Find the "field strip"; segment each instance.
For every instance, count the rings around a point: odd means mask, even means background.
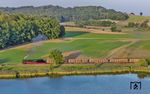
[[[6,50],[19,49],[26,49],[31,48],[35,45],[42,45],[43,43],[56,42],[54,43],[61,42],[70,42],[74,40],[72,40],[66,41],[65,37],[64,39],[58,39],[46,40],[33,43],[27,43],[19,45],[12,47],[7,48],[2,50],[0,50],[0,53],[3,52],[7,51]]]
[[[150,39],[136,39],[122,38],[109,38],[111,39],[107,38],[68,38],[70,37],[66,38],[60,39],[46,40],[34,43],[30,43],[22,44],[17,46],[11,47],[1,50],[0,49],[0,53],[3,52],[8,51],[6,50],[19,49],[25,49],[32,48],[33,45],[39,45],[37,44],[42,45],[43,43],[56,42],[56,43],[59,42],[57,43],[62,42],[71,42],[77,40],[95,40],[93,39],[102,40],[117,40],[126,41],[130,41],[134,42],[132,41],[145,40],[150,40]]]
[[[123,52],[125,52],[123,51],[127,49],[126,48],[139,41],[140,40],[128,40],[130,43],[127,44],[117,48],[113,50],[108,54],[107,58],[111,58],[120,57],[119,54]]]
[[[118,32],[105,31],[107,30],[104,31],[99,29],[94,29],[90,28],[92,29],[87,28],[73,27],[65,27],[66,29],[66,31],[72,32],[76,31],[81,32],[87,32],[91,33],[104,34],[119,34],[117,35],[121,34],[119,35],[123,34],[127,34],[128,33]]]

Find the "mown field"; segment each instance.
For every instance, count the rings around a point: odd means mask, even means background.
[[[27,59],[35,59],[45,57],[43,56],[48,55],[50,50],[53,49],[58,49],[62,51],[62,52],[77,51],[77,50],[81,52],[81,56],[88,57],[97,58],[102,57],[106,57],[114,50],[125,45],[127,45],[132,42],[134,43],[125,49],[129,51],[134,53],[134,55],[132,56],[142,53],[143,55],[146,51],[146,53],[143,58],[148,57],[150,56],[150,54],[148,54],[150,51],[150,33],[148,32],[126,32],[123,34],[115,34],[109,33],[111,34],[100,33],[96,33],[86,32],[86,29],[80,28],[70,27],[72,28],[67,28],[66,31],[67,31],[64,39],[56,40],[50,40],[37,43],[32,43],[20,46],[14,47],[9,49],[3,50],[0,51],[0,64],[20,64],[24,58],[24,57],[28,55]],[[132,16],[128,19],[129,23],[131,20],[131,22],[148,20],[150,18],[148,17],[136,16]],[[120,51],[119,49],[118,52]]]
[[[22,47],[19,46],[15,48],[11,48],[3,51],[0,51],[0,63],[3,64],[3,63],[10,64],[17,64],[22,62],[23,58],[27,55],[29,55],[28,58],[29,59],[35,59],[45,57],[43,56],[48,55],[50,50],[53,49],[58,49],[62,51],[63,52],[74,51],[78,50],[81,51],[81,55],[87,57],[91,57],[96,58],[101,57],[105,57],[113,50],[117,48],[127,44],[131,42],[130,41],[129,39],[134,39],[139,38],[138,36],[131,34],[116,34],[118,35],[112,34],[97,34],[93,33],[77,32],[67,32],[66,35],[66,39],[60,41],[56,40],[57,41],[53,40],[53,41],[50,40],[46,42],[42,42],[38,43],[30,44],[25,45]],[[148,39],[147,40],[148,36],[147,37],[143,36],[139,36],[143,38],[141,39],[146,39],[143,43],[142,40],[140,43],[138,42],[129,47],[138,49],[137,48],[141,49],[150,50],[150,43]],[[122,41],[125,40],[127,41]],[[142,49],[141,47],[142,45]]]
[[[105,35],[101,35],[93,34],[89,33],[83,36],[83,34],[77,34],[76,32],[74,33],[69,33],[65,36],[69,37],[69,36],[75,39],[71,39],[59,41],[50,41],[45,43],[43,42],[34,44],[30,44],[26,46],[10,49],[3,51],[0,52],[0,63],[10,63],[14,64],[22,62],[23,58],[27,55],[29,55],[28,59],[40,58],[48,54],[51,49],[58,49],[62,51],[62,52],[69,51],[74,51],[79,50],[81,51],[81,55],[91,57],[103,57],[107,56],[108,53],[112,50],[116,48],[126,44],[130,42],[115,40],[112,40],[104,39],[102,38],[107,38],[111,39],[109,34],[108,36],[104,34]],[[84,39],[87,36],[92,36],[90,37],[94,39]],[[84,38],[82,39],[76,39],[73,37],[75,37]],[[112,37],[112,39],[115,37],[116,38],[113,34]],[[93,38],[96,36],[96,39]],[[100,39],[97,39],[98,38]]]

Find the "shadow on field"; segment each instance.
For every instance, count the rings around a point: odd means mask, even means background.
[[[65,37],[74,37],[82,35],[89,33],[90,32],[81,32],[78,31],[74,32],[66,32]]]
[[[65,59],[75,59],[82,53],[79,51],[75,51],[77,52],[72,53],[65,57]]]

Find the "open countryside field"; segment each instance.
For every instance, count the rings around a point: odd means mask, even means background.
[[[142,58],[149,58],[150,54],[150,33],[146,32],[130,32],[116,33],[108,31],[103,31],[103,32],[99,29],[91,29],[76,27],[66,27],[66,32],[67,30],[65,37],[62,39],[51,40],[43,41],[35,43],[31,43],[19,46],[14,47],[9,49],[3,50],[0,51],[0,63],[3,64],[20,64],[25,57],[28,59],[32,59],[43,58],[44,56],[48,56],[50,50],[53,49],[58,49],[65,53],[67,52],[74,51],[80,51],[80,54],[78,55],[79,59],[81,57],[87,58],[86,57],[96,58],[105,57],[117,57],[124,58],[122,57]],[[135,21],[142,21],[150,19],[148,18],[150,17],[133,16],[129,16],[131,17],[127,20],[130,22]]]
[[[146,36],[143,36],[146,34],[140,34],[140,38],[138,34],[137,36],[134,34],[101,34],[82,32],[70,32],[68,31],[64,39],[56,40],[51,40],[35,43],[25,45],[12,48],[5,50],[0,51],[0,63],[3,64],[3,63],[10,64],[17,64],[21,63],[24,57],[28,55],[28,59],[42,58],[43,57],[46,55],[48,55],[50,50],[53,49],[58,49],[62,51],[62,52],[77,51],[77,50],[81,52],[82,53],[78,56],[87,57],[98,58],[102,57],[106,57],[116,49],[118,49],[118,48],[129,44],[132,43],[133,40],[140,40],[138,39],[146,40],[146,42],[142,42],[142,45],[144,45],[145,44],[144,48],[148,48],[145,50],[150,51],[149,40],[150,37]],[[130,49],[128,48],[136,49],[134,48],[138,49],[138,47],[136,47],[141,45],[141,43],[137,42],[134,42],[136,43],[131,45],[127,48]],[[117,52],[116,51],[111,55],[114,55],[119,52]],[[117,50],[120,51],[118,50],[122,51],[122,49]],[[139,48],[140,50],[140,47]]]
[[[106,56],[109,52],[110,51],[116,48],[126,44],[129,42],[125,41],[114,41],[110,40],[96,39],[77,39],[73,40],[64,40],[60,42],[51,42],[51,41],[44,43],[36,43],[36,45],[34,45],[30,44],[30,47],[28,47],[29,45],[23,47],[19,47],[15,49],[10,49],[0,52],[0,56],[1,58],[0,62],[3,63],[18,63],[22,62],[23,58],[27,55],[29,55],[28,59],[29,58],[40,58],[48,54],[49,54],[50,49],[59,49],[64,52],[67,51],[72,51],[79,50],[81,51],[81,55],[91,57],[102,57]],[[95,36],[97,35],[95,34],[91,34]],[[105,34],[104,36],[106,36]],[[97,37],[98,39],[98,36]]]
[[[128,24],[128,22],[142,22],[146,20],[149,20],[149,17],[139,16],[129,16],[131,17],[127,20],[115,21],[120,28],[121,28],[121,32],[112,32],[110,28],[112,27],[94,26],[77,27],[75,26],[65,27],[66,34],[63,38],[57,39],[48,40],[32,43],[28,43],[0,50],[0,71],[1,69],[0,75],[1,73],[0,78],[16,78],[19,72],[21,78],[22,77],[35,77],[40,76],[57,75],[91,74],[97,74],[120,73],[141,73],[145,72],[146,73],[150,73],[150,69],[149,65],[146,61],[146,58],[150,58],[150,33],[143,30],[144,31],[137,30],[137,28],[130,28],[126,27]],[[52,64],[23,64],[22,62],[25,58],[25,60],[32,59],[30,60],[39,59],[43,59],[48,58],[49,54],[52,49],[59,49],[63,54],[64,58],[69,59],[81,59],[79,58],[85,59],[110,58],[108,59],[115,58],[125,58],[136,59],[138,60],[133,63],[121,63],[123,64],[113,62],[113,63],[91,64],[58,64],[60,65]],[[75,25],[75,22],[67,22],[67,24],[74,25]]]

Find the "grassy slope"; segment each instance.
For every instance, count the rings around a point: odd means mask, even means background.
[[[99,34],[80,32],[67,32],[66,35],[66,37],[77,38],[94,38],[92,39],[80,39],[72,41],[56,42],[54,42],[44,43],[39,46],[35,47],[32,45],[34,49],[33,53],[29,52],[31,53],[31,57],[29,58],[39,58],[47,54],[50,49],[57,48],[63,51],[80,50],[81,50],[82,54],[88,56],[99,57],[106,56],[108,52],[109,52],[113,49],[125,44],[127,44],[127,42],[119,42],[118,40],[120,40],[124,38],[129,39],[129,38],[138,39],[150,39],[150,34],[148,33],[141,33],[123,34],[119,35],[111,34]],[[26,55],[27,51],[32,49],[22,48],[19,48],[15,49],[9,49],[3,52],[4,51],[0,51],[0,63],[20,63],[25,55]],[[150,41],[148,40],[138,43],[134,44],[130,47],[143,49],[150,50]],[[127,20],[137,22],[146,20],[150,19],[150,17],[138,16],[129,16],[131,17]],[[117,41],[116,40],[117,38]],[[98,53],[100,54],[97,54]]]
[[[150,17],[148,16],[144,16],[132,15],[132,17],[131,15],[127,21],[130,22],[142,22],[148,20],[150,20]]]
[[[136,43],[131,46],[133,48],[143,49],[150,50],[150,40],[146,40],[149,39],[150,39],[150,34],[148,33],[133,33],[122,35],[118,35],[96,34],[80,32],[67,32],[66,37],[77,38],[97,38],[95,39],[89,40],[91,39],[79,39],[74,41],[54,42],[44,43],[39,46],[40,47],[35,47],[36,50],[34,50],[39,52],[35,54],[34,55],[33,53],[31,58],[36,57],[40,57],[48,53],[48,50],[52,48],[58,48],[62,50],[62,51],[77,50],[82,50],[82,52],[84,55],[97,57],[98,56],[103,56],[105,55],[114,48],[116,48],[122,45],[127,44],[127,42],[120,42],[117,40],[121,40],[122,38],[143,39],[147,39]],[[72,65],[64,64],[59,67],[54,68],[54,72],[72,72],[76,71],[83,72],[91,72],[92,70],[96,72],[96,71],[99,72],[104,73],[108,71],[116,73],[120,70],[130,70],[131,67],[132,69],[132,71],[135,72],[149,72],[150,68],[150,67],[145,66],[141,66],[141,63],[138,63],[134,64],[100,64],[92,65],[78,64]],[[27,48],[19,48],[15,49],[10,49],[3,52],[4,51],[0,51],[0,63],[13,64],[19,64],[24,56],[26,55],[27,49]],[[42,71],[49,70],[49,65],[25,65],[27,66],[21,65],[10,65],[6,66],[0,66],[0,68],[3,70],[18,71],[24,71],[28,72],[35,71]],[[135,17],[129,19],[128,21],[140,21],[144,19],[145,21],[145,17],[136,18],[136,16],[133,16]],[[114,39],[116,40],[112,40],[113,39]],[[98,52],[99,54],[96,53]]]
[[[0,54],[0,63],[12,63],[10,64],[20,63],[24,57],[27,53],[29,51],[30,51],[30,55],[29,58],[39,58],[47,54],[48,54],[49,50],[52,49],[56,48],[61,50],[62,51],[67,51],[80,50],[82,54],[83,55],[91,57],[103,57],[107,55],[112,49],[119,47],[128,43],[129,42],[122,42],[118,40],[121,40],[123,38],[139,38],[139,35],[127,34],[123,35],[99,34],[90,33],[76,32],[67,32],[66,37],[76,38],[80,38],[73,41],[67,40],[66,40],[58,42],[52,42],[36,44],[40,46],[36,46],[32,45],[30,46],[33,47],[31,51],[31,49],[27,47],[14,49],[9,49],[5,51],[1,51]],[[145,43],[145,49],[146,47],[149,51],[150,43],[148,39],[147,42],[143,42],[142,46]],[[145,37],[145,35],[140,35],[140,38],[145,39],[146,39],[150,36]],[[142,44],[139,43],[135,44],[139,46]],[[92,39],[84,39],[85,38],[94,38]],[[134,46],[134,48],[137,48],[137,46]],[[84,38],[83,39],[79,39],[82,38]]]
[[[150,50],[150,40],[142,40],[144,41],[140,41],[130,46],[133,48],[135,48],[135,47],[139,49],[148,50]]]
[[[79,38],[92,38],[105,39],[115,39],[126,38],[130,38],[134,37],[134,36],[126,34],[122,34],[118,35],[119,34],[97,34],[93,33],[79,32],[67,32],[66,35],[66,37],[70,37]]]
[[[129,42],[122,42],[118,40],[117,42],[116,40],[112,41],[111,39],[116,38],[117,36],[113,35],[109,35],[103,34],[105,35],[87,33],[85,34],[72,34],[68,33],[72,36],[71,37],[77,38],[75,37],[81,38],[85,38],[89,37],[94,38],[98,38],[100,39],[80,39],[72,41],[65,40],[61,42],[51,42],[38,44],[39,46],[30,45],[33,47],[32,50],[27,47],[28,48],[23,48],[11,49],[4,51],[0,52],[0,63],[20,63],[28,51],[30,51],[30,57],[28,58],[39,58],[47,54],[48,54],[49,50],[52,49],[56,48],[62,50],[60,51],[65,51],[80,50],[82,54],[83,55],[93,57],[100,57],[105,56],[113,49],[121,46],[128,43]],[[101,39],[102,38],[108,38],[107,40]],[[120,38],[119,34],[118,37],[118,38]],[[67,35],[68,37],[70,36],[68,35]],[[108,40],[109,38],[110,40]]]

